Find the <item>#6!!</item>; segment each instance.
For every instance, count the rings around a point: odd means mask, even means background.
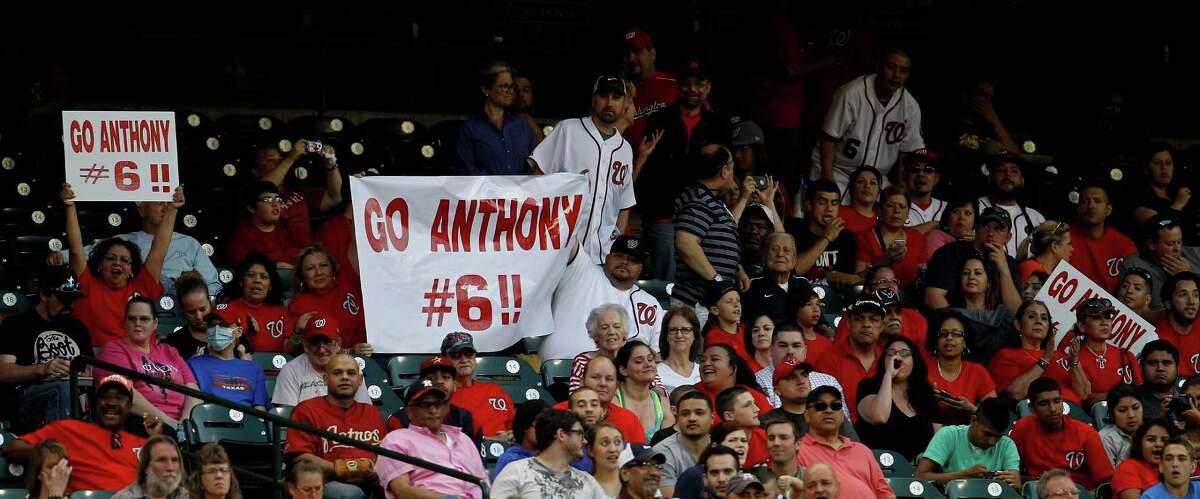
[[[486,296],[480,295],[471,296],[468,291],[468,287],[485,292],[490,284],[485,277],[477,274],[466,274],[454,280],[450,278],[434,278],[430,290],[422,295],[425,305],[420,309],[426,318],[426,327],[433,327],[436,318],[436,327],[443,327],[445,316],[457,309],[457,316],[462,326],[469,331],[483,331],[489,329],[496,319],[493,312],[498,312],[498,320],[503,325],[517,324],[520,319],[522,304],[521,276],[517,274],[502,274],[497,276],[496,280],[499,293],[499,307],[494,307],[493,301]],[[450,290],[452,280],[454,291]]]

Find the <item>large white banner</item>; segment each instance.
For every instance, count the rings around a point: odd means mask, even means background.
[[[502,350],[524,337],[543,335],[552,331],[551,296],[566,265],[588,184],[584,175],[559,174],[542,176],[442,177],[383,177],[351,178],[357,252],[359,259],[368,340],[378,352],[437,352],[445,333],[464,330],[473,334],[476,348],[482,352]]]
[[[78,201],[170,201],[175,187],[179,185],[178,154],[174,112],[96,111],[63,111],[65,178],[70,183]]]
[[[1123,304],[1102,287],[1091,280],[1064,260],[1055,267],[1035,298],[1047,304],[1055,330],[1055,343],[1061,350],[1070,339],[1067,335],[1077,323],[1076,311],[1087,298],[1098,297],[1109,300],[1117,311],[1108,343],[1121,348],[1130,350],[1134,355],[1139,354],[1145,344],[1158,338],[1155,327]]]

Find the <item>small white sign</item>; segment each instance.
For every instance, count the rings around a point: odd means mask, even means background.
[[[1093,297],[1107,299],[1116,312],[1111,329],[1112,333],[1107,342],[1112,345],[1127,350],[1135,356],[1140,353],[1145,344],[1158,338],[1155,327],[1119,301],[1109,292],[1064,260],[1054,268],[1035,298],[1047,304],[1055,333],[1054,341],[1059,351],[1065,352],[1069,344],[1070,334],[1076,323],[1076,310],[1086,300]]]
[[[922,496],[924,492],[924,486],[922,482],[916,481],[912,481],[909,485],[909,492],[913,495]]]
[[[355,359],[359,367],[360,371],[365,370],[366,364],[365,360],[363,358],[359,357],[355,357]]]
[[[235,410],[231,409],[229,412],[229,417],[232,421],[236,422],[240,422],[244,419],[244,414],[240,411]]]
[[[520,367],[518,361],[514,360],[508,360],[506,363],[506,370],[511,374],[516,374],[520,371]]]
[[[162,296],[159,301],[160,307],[164,310],[172,310],[175,306],[173,298],[169,296]]]
[[[10,307],[15,306],[17,302],[17,298],[15,293],[9,292],[4,294],[2,299],[4,305]]]
[[[377,385],[371,385],[368,389],[368,393],[369,397],[373,400],[379,399],[382,395],[382,389]]]
[[[992,482],[988,484],[987,489],[988,494],[994,497],[999,497],[1003,490],[1002,486],[996,482]]]
[[[78,201],[170,201],[175,187],[179,185],[178,159],[175,114],[170,112],[99,111],[63,111],[63,144],[65,159],[65,179],[70,183]]]
[[[282,355],[275,355],[272,359],[272,364],[275,368],[279,369],[283,368],[287,361],[286,357]]]
[[[504,448],[501,444],[497,443],[492,443],[489,447],[489,451],[492,456],[497,457],[504,453]]]
[[[536,400],[540,399],[540,393],[535,389],[531,388],[526,390],[525,396],[526,400]]]

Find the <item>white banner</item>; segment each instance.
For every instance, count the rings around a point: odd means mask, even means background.
[[[441,177],[371,177],[350,179],[368,341],[380,352],[436,353],[446,332],[469,331],[479,352],[501,351],[524,337],[552,332],[551,298],[566,265],[588,182],[584,175],[557,174],[544,176]]]
[[[1035,298],[1045,303],[1049,309],[1055,332],[1055,343],[1061,351],[1070,339],[1067,335],[1077,323],[1076,311],[1087,298],[1097,297],[1109,300],[1117,312],[1113,322],[1112,333],[1108,341],[1112,345],[1128,350],[1135,355],[1139,354],[1145,344],[1158,338],[1155,327],[1123,304],[1102,287],[1091,280],[1064,260],[1055,267]]]
[[[175,187],[179,185],[178,154],[174,112],[96,111],[63,111],[63,120],[65,167],[65,179],[71,185],[78,201],[170,201]]]

